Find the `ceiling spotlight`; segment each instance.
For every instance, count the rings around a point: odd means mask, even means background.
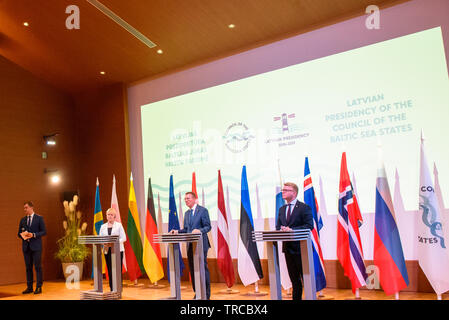
[[[234,24],[230,24],[229,23],[228,28],[232,29],[236,27],[235,26]]]
[[[100,71],[101,76],[102,75],[105,75],[105,72],[104,71]]]
[[[162,54],[163,52],[163,50],[159,49],[157,51],[158,54]]]
[[[28,22],[24,22],[23,25],[27,27],[29,26],[29,23]]]
[[[45,142],[45,144],[51,146],[56,145],[56,135],[57,137],[58,133],[53,133],[55,134],[47,135],[43,136],[43,138]]]

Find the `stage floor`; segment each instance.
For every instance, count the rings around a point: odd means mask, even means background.
[[[30,294],[23,295],[21,292],[27,287],[25,283],[10,285],[0,286],[0,300],[79,300],[81,291],[93,290],[93,282],[90,280],[84,280],[79,283],[79,289],[68,289],[63,281],[44,281],[43,293],[38,295]],[[139,279],[137,286],[127,280],[124,281],[124,285],[122,297],[123,300],[156,300],[168,298],[170,295],[170,288],[167,280],[159,281],[160,288],[154,288],[150,287],[149,279]],[[254,284],[246,287],[240,284],[235,285],[232,289],[238,293],[226,293],[226,285],[223,283],[211,283],[211,300],[270,300],[269,289],[268,285],[259,285],[259,292],[266,295],[254,295]],[[350,299],[354,297],[350,289],[333,289],[327,288],[323,290],[324,299],[343,300]],[[362,299],[369,300],[394,300],[394,296],[386,296],[384,292],[379,290],[360,290],[360,295]],[[400,300],[436,300],[436,295],[431,293],[400,292]],[[189,300],[193,298],[194,293],[189,282],[182,282],[181,294],[182,300]],[[292,298],[283,290],[283,299],[289,300]],[[443,300],[449,300],[449,294],[443,294]],[[104,291],[109,290],[108,286],[104,285]]]

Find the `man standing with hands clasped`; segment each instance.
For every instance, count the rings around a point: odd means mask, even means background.
[[[311,209],[308,205],[297,200],[298,188],[296,184],[288,182],[284,184],[282,191],[282,197],[288,203],[280,208],[279,207],[278,217],[276,224],[276,230],[287,231],[291,231],[299,229],[313,229],[313,217]],[[300,245],[300,241],[284,241],[282,247],[282,251],[285,255],[286,263],[289,275],[292,285],[292,300],[302,300],[302,279],[303,275]]]
[[[26,294],[33,292],[33,264],[36,272],[36,289],[33,294],[38,294],[42,293],[42,288],[43,280],[41,264],[42,244],[42,236],[46,235],[46,230],[44,221],[42,216],[37,215],[34,211],[34,204],[30,201],[24,202],[24,212],[27,215],[20,220],[18,235],[22,240],[22,249],[25,261],[27,282],[27,289],[21,293]]]
[[[180,230],[172,230],[169,232],[173,234],[182,233],[202,233],[204,256],[204,266],[206,286],[206,294],[207,300],[210,300],[210,276],[207,263],[207,253],[210,246],[209,240],[207,234],[211,229],[210,217],[207,209],[196,204],[197,197],[194,192],[187,192],[185,195],[185,203],[190,209],[186,211],[184,219],[184,227]],[[193,247],[189,242],[187,251],[190,272],[193,290],[195,291],[194,265],[193,254]]]

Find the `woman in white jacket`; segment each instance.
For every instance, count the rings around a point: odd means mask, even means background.
[[[120,222],[115,221],[116,217],[116,210],[113,208],[109,208],[106,212],[107,222],[102,225],[100,229],[99,236],[118,235],[119,237],[121,262],[120,271],[122,275],[123,256],[124,248],[124,243],[126,240],[126,235],[123,227]],[[111,250],[111,244],[104,244],[104,251],[107,268],[109,277],[109,284],[112,292],[112,268],[111,255],[112,257]]]

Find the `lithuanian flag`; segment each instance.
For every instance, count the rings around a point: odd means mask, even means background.
[[[132,174],[131,173],[130,181],[129,204],[128,218],[127,227],[127,240],[125,243],[126,260],[128,269],[128,274],[131,280],[135,280],[143,274],[145,273],[142,259],[143,251],[140,223],[136,200],[135,192],[134,190]]]
[[[145,233],[144,238],[143,261],[144,267],[147,274],[151,282],[154,283],[163,278],[164,274],[160,249],[159,243],[154,243],[153,235],[158,233],[155,213],[155,209],[152,189],[151,182],[151,178],[149,179],[148,192],[147,209],[146,218]]]

